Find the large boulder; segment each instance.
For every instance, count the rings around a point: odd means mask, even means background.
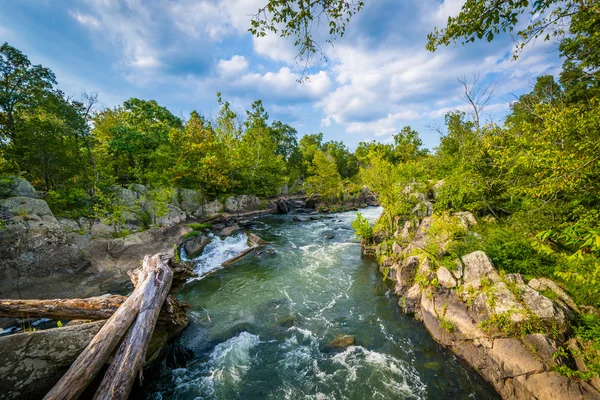
[[[259,198],[253,195],[241,195],[239,196],[233,196],[228,198],[225,203],[224,207],[226,212],[235,213],[247,211],[251,211],[259,209],[261,202]]]
[[[57,223],[59,222],[55,220],[53,214],[45,200],[28,197],[11,197],[6,199],[0,199],[0,206],[11,211],[14,215],[35,214],[42,218],[46,216],[51,217]]]
[[[241,229],[239,225],[235,224],[234,225],[226,227],[221,230],[219,235],[223,238],[230,236],[241,231]]]
[[[201,192],[196,190],[188,189],[178,189],[178,196],[180,200],[180,208],[187,213],[191,214],[197,211],[201,206],[203,197]]]
[[[6,184],[2,186],[2,193],[0,193],[0,197],[23,197],[36,198],[37,196],[36,190],[34,188],[28,181],[22,178],[16,177],[12,177],[7,180]]]
[[[213,201],[205,204],[199,207],[193,214],[195,216],[199,218],[205,218],[212,217],[221,213],[224,211],[224,205],[218,199]]]
[[[194,258],[198,256],[202,253],[204,249],[210,242],[210,238],[204,235],[199,235],[201,236],[196,236],[191,238],[185,242],[184,247],[186,253],[189,258]]]

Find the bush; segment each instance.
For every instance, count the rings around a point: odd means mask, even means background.
[[[68,188],[70,189],[54,190],[49,191],[46,200],[49,206],[55,215],[74,219],[83,216],[89,216],[91,213],[91,198],[83,188]]]
[[[197,230],[195,230],[190,232],[189,232],[183,235],[185,236],[182,236],[186,239],[193,237],[196,237],[201,235],[201,232]]]
[[[352,222],[352,226],[355,231],[355,236],[364,240],[368,241],[372,240],[373,236],[373,228],[370,224],[368,220],[359,212],[356,220]]]

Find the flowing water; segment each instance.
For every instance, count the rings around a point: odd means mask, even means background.
[[[161,365],[146,373],[143,387],[135,397],[158,399],[498,399],[491,386],[432,339],[421,323],[402,314],[393,295],[380,276],[374,261],[361,257],[359,244],[353,237],[351,224],[356,212],[329,215],[320,221],[294,222],[289,215],[259,218],[253,231],[271,243],[260,254],[248,257],[234,266],[219,271],[203,279],[190,282],[181,292],[181,299],[190,304],[191,325],[185,330]],[[241,235],[221,241],[218,237],[195,262],[201,275],[218,268],[224,256],[244,250],[245,237]],[[354,335],[355,345],[336,350],[327,344],[340,335]],[[361,212],[373,221],[382,210],[372,207]]]

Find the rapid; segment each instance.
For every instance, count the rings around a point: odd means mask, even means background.
[[[189,312],[192,322],[159,365],[145,372],[144,386],[134,393],[134,398],[171,399],[498,399],[497,393],[480,376],[432,339],[421,323],[402,313],[393,294],[383,280],[374,261],[361,257],[360,244],[353,236],[351,223],[356,217],[356,211],[323,216],[318,220],[297,223],[290,215],[261,217],[251,230],[272,244],[227,269],[218,269],[221,262],[244,249],[246,241],[244,233],[222,240],[215,238],[200,257],[193,260],[201,278],[190,282],[181,290],[180,299],[190,304]],[[329,342],[341,335],[354,336],[354,345],[335,349]],[[360,211],[373,222],[381,212],[381,208],[369,208]]]

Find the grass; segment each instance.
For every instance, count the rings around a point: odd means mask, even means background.
[[[187,225],[193,229],[193,230],[198,231],[202,230],[211,229],[212,228],[212,224],[208,223],[192,223]]]
[[[203,233],[197,230],[193,230],[193,231],[187,233],[182,236],[186,239],[193,237],[196,237],[201,235]]]

